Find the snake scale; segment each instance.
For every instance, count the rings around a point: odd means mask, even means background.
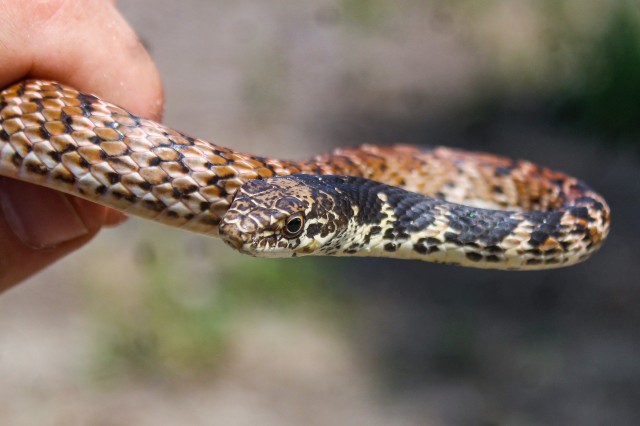
[[[416,259],[484,268],[507,269],[538,269],[565,266],[584,260],[601,245],[609,230],[610,211],[604,199],[579,180],[525,161],[517,161],[498,156],[442,147],[424,148],[409,146],[364,146],[336,151],[301,161],[288,161],[245,154],[197,139],[132,114],[97,97],[51,81],[27,79],[0,92],[0,174],[75,195],[127,213],[199,233],[222,237],[230,246],[250,254],[271,257],[290,257],[308,254],[378,256]]]

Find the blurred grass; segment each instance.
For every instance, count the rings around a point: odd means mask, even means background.
[[[640,4],[621,0],[616,2],[609,16],[605,17],[606,23],[600,34],[589,41],[579,59],[575,72],[555,96],[556,112],[563,120],[575,123],[615,140],[629,140],[640,135]]]
[[[268,310],[278,315],[294,317],[298,315],[318,316],[335,319],[342,316],[345,299],[333,291],[339,279],[322,271],[317,259],[256,259],[230,254],[229,259],[204,258],[206,254],[189,260],[178,242],[154,235],[154,245],[142,244],[138,251],[136,282],[128,283],[129,289],[113,288],[112,283],[108,285],[94,283],[89,285],[91,308],[88,314],[94,326],[95,345],[90,369],[92,377],[102,383],[133,376],[167,380],[188,380],[214,374],[223,361],[236,324],[255,310]]]
[[[463,30],[468,41],[486,54],[490,61],[487,72],[479,86],[479,103],[496,107],[507,101],[527,99],[537,101],[560,122],[598,135],[608,141],[623,141],[640,145],[640,42],[640,3],[633,0],[594,0],[590,2],[575,0],[493,0],[481,3],[470,0],[439,2],[440,7],[454,17],[457,27]]]
[[[384,22],[385,18],[390,12],[391,8],[395,3],[383,0],[341,0],[340,7],[341,14],[345,17],[346,21],[356,28],[366,31],[376,31]]]

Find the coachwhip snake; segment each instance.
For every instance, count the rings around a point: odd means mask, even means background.
[[[132,114],[122,108],[58,83],[40,80],[26,80],[0,92],[0,174],[72,194],[133,215],[212,236],[221,236],[232,246],[250,254],[275,257],[288,257],[307,254],[380,256],[417,259],[477,267],[504,269],[540,269],[569,265],[583,260],[599,247],[609,230],[609,209],[603,198],[577,179],[527,162],[443,147],[371,146],[339,150],[305,160],[291,161],[249,155],[197,139]]]

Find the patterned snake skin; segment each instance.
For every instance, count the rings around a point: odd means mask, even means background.
[[[303,161],[286,161],[240,153],[186,135],[130,113],[114,105],[55,82],[28,79],[0,92],[0,174],[72,194],[137,216],[208,235],[224,237],[230,245],[253,254],[289,256],[308,254],[363,255],[410,258],[498,269],[536,269],[569,265],[584,259],[599,247],[609,230],[609,208],[603,199],[579,180],[526,162],[490,155],[440,147],[428,149],[406,146],[379,147],[371,146],[338,150]],[[276,203],[265,212],[264,184],[271,189],[266,200]],[[267,213],[273,223],[266,224],[257,221]],[[317,177],[303,175],[347,175],[352,177]],[[330,230],[342,222],[341,235]],[[247,228],[247,218],[257,223]],[[249,229],[251,237],[238,235]],[[340,238],[329,242],[329,233]],[[299,225],[293,234],[286,229]],[[241,197],[233,198],[242,186]],[[295,174],[293,178],[275,178]],[[262,194],[253,200],[247,197]]]
[[[599,246],[603,237],[601,229],[608,214],[605,205],[589,196],[582,196],[556,210],[540,211],[511,211],[483,209],[449,202],[358,177],[348,176],[321,176],[304,174],[249,182],[240,188],[229,210],[220,224],[220,233],[228,244],[243,252],[257,256],[284,257],[312,254],[347,256],[372,256],[405,258],[484,268],[513,269],[539,269],[566,266],[583,260]]]

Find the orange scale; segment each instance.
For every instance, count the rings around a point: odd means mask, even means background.
[[[132,152],[130,156],[134,162],[138,164],[142,168],[150,167],[152,162],[157,158],[152,152],[146,151],[142,151],[138,152]]]
[[[199,193],[208,201],[210,201],[215,200],[220,198],[222,193],[222,189],[219,187],[215,185],[211,185],[199,189]]]
[[[74,148],[77,144],[70,134],[63,134],[65,135],[52,136],[49,140],[53,149],[59,152],[64,152]]]
[[[160,163],[160,167],[170,176],[174,178],[183,177],[186,173],[182,164],[178,162],[173,161],[164,162]]]
[[[24,129],[25,127],[22,121],[18,118],[10,118],[12,119],[7,119],[2,122],[2,129],[10,135],[11,135],[15,133]]]
[[[24,133],[22,132],[11,135],[9,142],[11,146],[20,156],[24,158],[34,146]]]
[[[124,142],[120,141],[106,141],[100,143],[100,147],[107,155],[112,156],[121,156],[125,155],[128,151],[128,146]]]
[[[38,104],[31,102],[25,102],[20,105],[20,107],[15,107],[21,110],[23,114],[27,114],[39,112],[40,108],[41,108]]]
[[[62,108],[62,110],[66,115],[71,116],[83,116],[84,112],[83,109],[77,106],[66,106]]]
[[[140,169],[139,174],[148,182],[152,185],[158,185],[166,182],[169,177],[161,168],[157,167],[148,167]]]
[[[88,118],[81,116],[74,116],[70,124],[70,127],[74,130],[84,130],[93,129],[94,127],[93,123]]]
[[[215,173],[211,171],[207,170],[203,171],[196,171],[191,173],[190,175],[193,179],[199,186],[204,187],[208,185],[212,178],[216,177]]]
[[[114,141],[122,139],[122,134],[115,129],[107,127],[95,127],[94,131],[98,137],[103,140],[110,141]]]
[[[85,146],[79,147],[77,151],[85,160],[91,164],[99,163],[99,162],[103,161],[103,151],[99,146],[95,145],[89,145]]]

